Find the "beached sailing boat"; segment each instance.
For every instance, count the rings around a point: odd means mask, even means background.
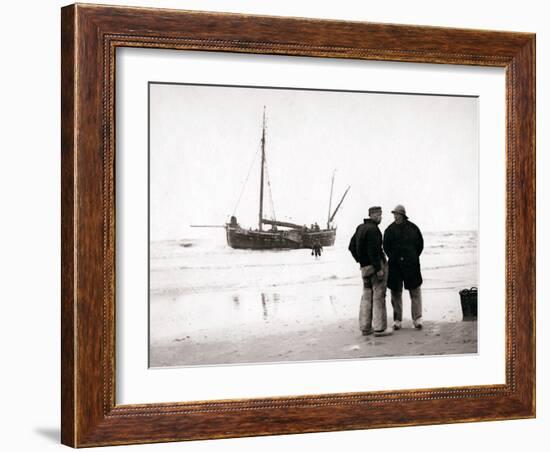
[[[323,247],[334,245],[336,234],[336,228],[332,223],[344,200],[350,188],[349,185],[332,213],[331,211],[334,180],[334,172],[332,179],[327,222],[324,230],[316,224],[312,227],[293,223],[264,218],[264,174],[266,163],[265,155],[266,135],[265,108],[264,107],[261,143],[260,188],[259,202],[258,229],[247,229],[240,226],[235,215],[231,216],[230,222],[225,224],[227,242],[230,247],[241,249],[286,249],[311,248],[318,240]],[[264,230],[264,225],[271,226],[269,230]]]

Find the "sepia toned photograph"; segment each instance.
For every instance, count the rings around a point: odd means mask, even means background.
[[[149,367],[194,366],[474,354],[478,352],[478,226],[479,212],[478,97],[471,96],[214,85],[149,82]]]

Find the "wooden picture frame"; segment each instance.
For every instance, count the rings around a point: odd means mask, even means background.
[[[62,366],[62,443],[76,447],[234,437],[522,418],[535,417],[535,38],[534,34],[244,15],[73,4],[62,9]],[[409,62],[501,67],[506,69],[506,314],[506,384],[480,386],[351,393],[200,402],[180,402],[139,405],[116,405],[115,400],[115,122],[115,50],[119,47],[136,47]]]

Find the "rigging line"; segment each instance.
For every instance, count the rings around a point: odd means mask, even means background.
[[[276,220],[276,216],[275,209],[272,192],[269,174],[268,166],[266,160],[265,169],[267,182],[270,200],[273,217],[272,215],[272,220]]]
[[[235,216],[235,214],[240,202],[249,178],[253,167],[257,156],[260,150],[260,148],[258,148],[258,149],[254,155],[245,180],[244,184],[243,184],[237,201],[234,208],[233,213],[232,215]]]

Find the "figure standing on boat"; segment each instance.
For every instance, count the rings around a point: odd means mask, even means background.
[[[312,253],[317,257],[321,256],[323,246],[333,246],[336,238],[336,227],[334,223],[334,219],[350,189],[348,185],[335,209],[332,209],[332,199],[334,180],[334,172],[332,178],[326,227],[322,227],[316,222],[309,227],[289,221],[280,221],[275,218],[274,209],[272,204],[273,215],[268,219],[264,213],[264,191],[268,190],[270,194],[268,199],[273,204],[271,193],[271,186],[266,164],[266,144],[267,140],[265,106],[264,108],[260,144],[261,157],[260,166],[258,225],[256,229],[240,227],[234,213],[229,222],[225,224],[227,242],[230,247],[238,249],[297,249],[301,248],[312,249]],[[236,212],[240,196],[234,211]]]

